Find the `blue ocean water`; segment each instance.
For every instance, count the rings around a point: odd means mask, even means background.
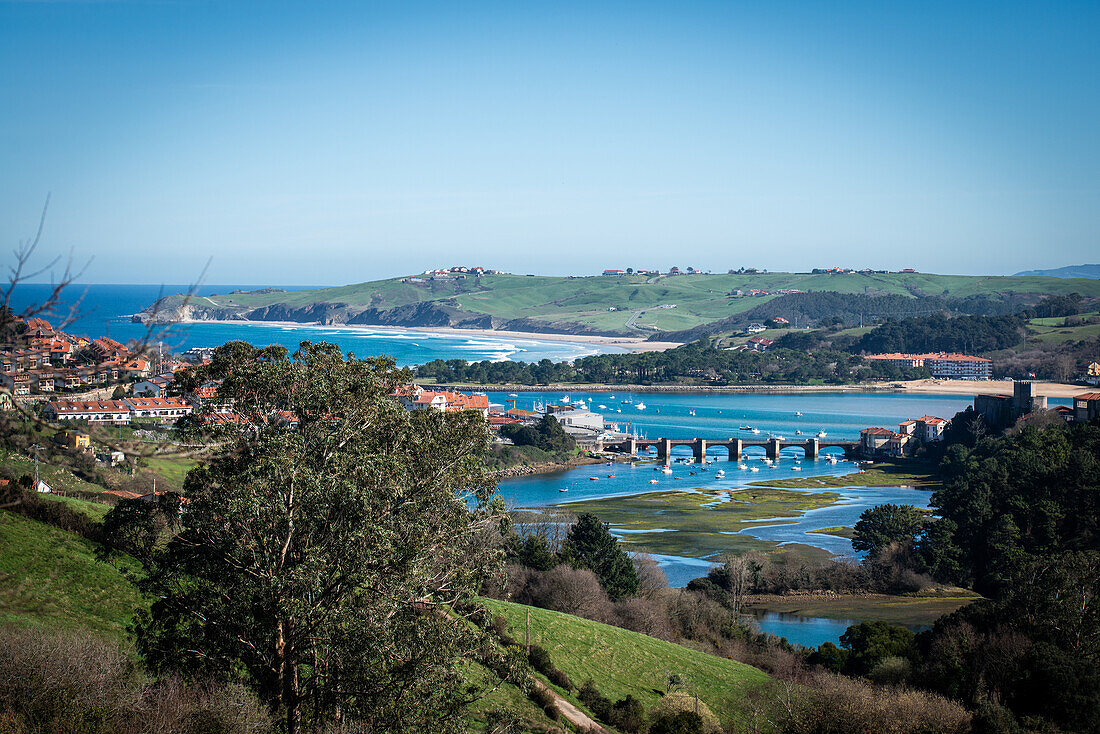
[[[621,350],[600,345],[521,338],[435,333],[366,327],[342,327],[296,324],[202,322],[174,326],[158,336],[167,351],[183,351],[192,347],[211,347],[239,339],[260,347],[278,343],[293,350],[303,341],[326,341],[358,356],[390,355],[401,365],[414,365],[437,359],[537,361],[546,358],[556,361],[568,360],[594,353]],[[78,316],[66,329],[70,334],[91,337],[108,336],[122,342],[146,337],[147,330],[143,325],[130,322],[129,317],[150,305],[162,295],[188,291],[187,285],[73,285],[64,292],[66,301],[57,311],[58,317],[46,317],[56,323],[74,307]],[[51,286],[39,284],[25,284],[16,289],[11,304],[17,312],[48,297]],[[250,290],[261,286],[212,285],[198,287],[195,296],[213,295],[239,289]],[[287,290],[304,290],[317,286],[279,286]]]

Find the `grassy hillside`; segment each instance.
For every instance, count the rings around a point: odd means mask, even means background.
[[[383,311],[431,303],[446,311],[446,318],[461,320],[477,316],[491,317],[493,327],[595,331],[642,334],[685,329],[726,318],[764,303],[769,297],[730,296],[733,291],[790,289],[876,295],[967,297],[979,294],[997,298],[1007,294],[1067,294],[1072,292],[1100,296],[1099,280],[1038,277],[1000,277],[943,275],[916,273],[842,274],[766,273],[663,276],[565,277],[498,275],[410,283],[395,279],[305,291],[265,293],[256,292],[195,298],[190,308],[221,318],[237,316],[302,320],[329,318],[338,321],[352,319],[367,308]],[[389,320],[367,320],[363,323],[397,323],[426,316],[401,312]],[[320,314],[313,308],[320,303],[337,309],[338,313]],[[180,305],[178,296],[164,301],[167,308]],[[265,314],[249,314],[255,309],[276,309]],[[425,325],[447,325],[430,319]],[[527,320],[520,324],[506,324],[514,320]]]
[[[121,638],[134,613],[143,603],[136,589],[111,565],[97,561],[94,556],[94,544],[78,536],[5,511],[0,511],[0,622],[14,622],[87,629]]]
[[[756,668],[633,632],[560,613],[494,600],[483,600],[492,612],[503,616],[508,622],[513,636],[522,640],[526,613],[530,611],[531,642],[547,649],[555,666],[565,672],[576,686],[591,678],[604,695],[615,700],[630,694],[641,700],[647,708],[652,707],[665,691],[667,678],[670,673],[679,674],[689,680],[694,691],[724,722],[732,718],[736,703],[750,689],[767,681],[769,676]]]

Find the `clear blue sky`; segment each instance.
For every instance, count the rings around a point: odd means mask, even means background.
[[[0,1],[0,244],[10,248],[32,231],[44,197],[53,194],[43,253],[94,257],[86,282],[184,282],[213,257],[206,282],[340,284],[460,263],[539,273],[593,272],[608,267],[756,267],[792,271],[833,264],[962,273],[1000,273],[1100,260],[1100,2],[622,2],[128,2]]]

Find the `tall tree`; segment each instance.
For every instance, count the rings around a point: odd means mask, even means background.
[[[574,567],[587,569],[594,572],[611,599],[616,600],[633,595],[638,591],[639,581],[632,561],[609,530],[609,526],[601,522],[595,515],[584,513],[570,529],[561,551],[562,557]]]
[[[855,525],[852,546],[857,551],[865,551],[873,558],[889,545],[912,543],[924,527],[927,521],[923,511],[911,505],[881,504],[864,511]]]
[[[472,627],[453,614],[453,604],[472,595],[501,562],[494,540],[498,520],[488,502],[493,487],[478,460],[488,443],[484,421],[475,413],[406,412],[388,395],[408,377],[387,358],[345,359],[335,346],[305,344],[289,359],[285,350],[259,350],[238,342],[218,349],[211,364],[186,377],[191,384],[221,379],[217,404],[232,404],[232,416],[196,415],[191,430],[209,432],[219,448],[188,475],[184,489],[190,500],[180,531],[149,563],[145,589],[156,601],[137,624],[138,648],[154,669],[242,677],[285,719],[289,734],[335,721],[358,722],[372,731],[458,731],[466,690],[455,666],[478,643]]]

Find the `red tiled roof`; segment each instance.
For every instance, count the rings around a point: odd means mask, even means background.
[[[122,401],[116,400],[93,401],[83,400],[67,400],[63,401],[52,401],[48,404],[59,414],[64,413],[115,412],[129,412],[129,408]]]
[[[945,419],[938,417],[925,415],[916,420],[928,424],[940,424],[950,422]]]
[[[163,397],[159,398],[151,397],[133,397],[124,399],[128,404],[135,408],[190,408],[191,404],[178,397]]]
[[[1093,392],[1089,393],[1086,393],[1075,396],[1073,400],[1100,400],[1100,392]]]

